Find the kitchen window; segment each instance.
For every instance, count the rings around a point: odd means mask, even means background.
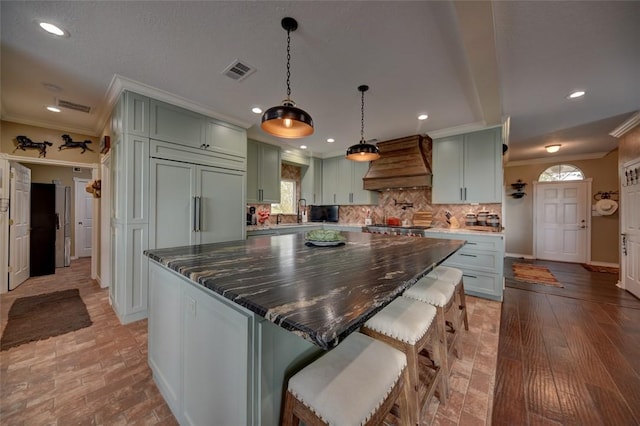
[[[288,179],[282,179],[280,184],[281,188],[281,198],[280,203],[275,204],[271,204],[271,214],[296,214],[296,181]]]

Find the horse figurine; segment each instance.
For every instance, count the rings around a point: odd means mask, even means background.
[[[79,142],[73,141],[71,137],[67,134],[62,135],[62,137],[64,141],[64,145],[59,146],[59,151],[63,149],[64,148],[74,148],[81,147],[82,149],[81,154],[85,152],[86,150],[93,151],[93,150],[86,145],[92,142],[90,140],[86,140],[83,142]]]
[[[39,150],[39,157],[46,157],[46,152],[47,146],[52,146],[53,144],[47,141],[39,142],[34,142],[29,138],[25,136],[21,135],[16,137],[18,144],[13,152],[15,152],[18,148],[26,152],[26,148],[34,148]]]

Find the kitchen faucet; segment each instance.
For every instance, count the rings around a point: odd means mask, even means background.
[[[276,217],[276,224],[280,224],[281,222],[282,217],[281,217],[282,215],[281,214],[277,214]]]
[[[301,223],[302,221],[302,211],[306,209],[306,199],[302,198],[298,200],[297,205],[297,223]]]

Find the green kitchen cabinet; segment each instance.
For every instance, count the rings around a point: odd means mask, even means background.
[[[281,162],[281,153],[278,147],[251,140],[247,141],[247,202],[252,203],[280,203]]]
[[[498,203],[502,202],[502,141],[500,128],[492,128],[476,132],[437,139],[433,141],[433,177],[432,200],[434,204]]]
[[[305,199],[308,205],[317,205],[322,204],[322,190],[323,168],[322,164],[323,160],[318,158],[311,158],[309,164],[306,168],[302,167],[301,188],[301,198]]]
[[[377,204],[378,198],[378,193],[373,191],[364,190],[362,179],[368,170],[369,162],[354,162],[341,157],[334,157],[323,160],[322,186],[323,192],[323,204],[353,205],[360,204]]]
[[[152,99],[150,106],[150,138],[157,140],[174,143],[197,148],[204,148],[206,144],[206,121],[204,116],[195,112],[170,104]]]

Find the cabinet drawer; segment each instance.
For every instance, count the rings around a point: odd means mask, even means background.
[[[502,249],[503,242],[501,238],[487,239],[476,238],[466,235],[463,237],[459,237],[466,240],[467,242],[463,249],[483,250],[496,251],[501,251]]]
[[[150,157],[157,158],[193,163],[193,164],[208,165],[227,169],[245,171],[246,169],[246,159],[241,157],[220,153],[198,148],[193,148],[181,145],[151,139],[151,146]]]
[[[501,275],[475,272],[476,271],[463,270],[463,281],[466,294],[502,301],[502,290],[503,284]]]
[[[458,267],[458,268],[484,271],[498,274],[501,263],[501,256],[496,252],[480,252],[469,250],[465,250],[465,246],[444,262],[445,265]]]

